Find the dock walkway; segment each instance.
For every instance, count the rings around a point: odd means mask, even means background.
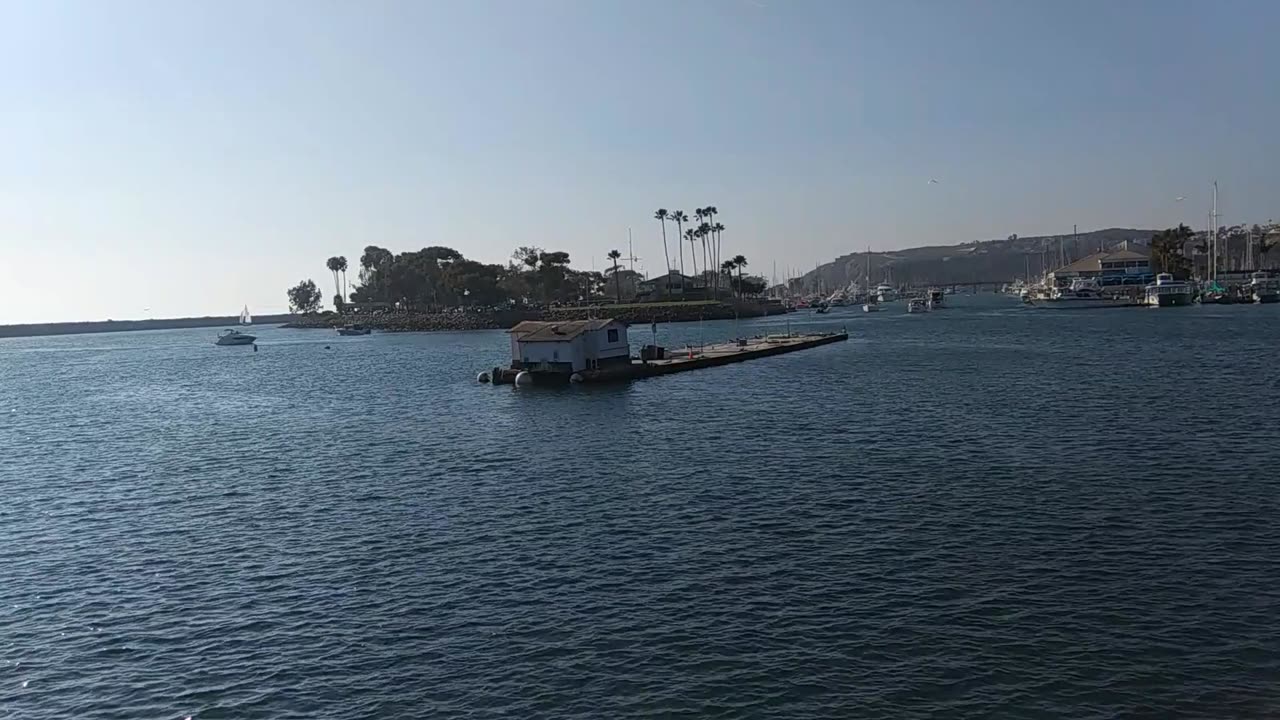
[[[745,339],[734,342],[669,350],[666,358],[658,360],[644,360],[632,358],[629,363],[617,363],[575,373],[575,380],[594,383],[632,380],[713,367],[792,352],[848,340],[847,330],[836,333],[766,336]],[[509,384],[514,382],[520,370],[512,369],[495,369],[492,378],[493,384]],[[570,380],[569,375],[532,373],[537,382],[565,382]]]

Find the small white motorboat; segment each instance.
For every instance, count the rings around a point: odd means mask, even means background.
[[[863,305],[863,311],[867,313],[876,312],[880,310],[878,303],[872,302]]]
[[[251,345],[256,342],[256,336],[249,335],[235,330],[226,330],[218,335],[215,344],[221,346],[230,346]]]
[[[907,313],[920,313],[927,312],[928,307],[924,298],[915,297],[908,299],[907,308]]]

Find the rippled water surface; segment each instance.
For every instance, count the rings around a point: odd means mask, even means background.
[[[737,330],[850,328],[850,342],[727,367],[609,387],[519,390],[475,384],[475,372],[507,360],[503,333],[339,336],[260,328],[260,349],[214,347],[212,329],[0,340],[0,718],[844,717],[1274,717],[1280,710],[1280,452],[1276,439],[1280,306],[1062,312],[1024,310],[999,297],[956,297],[952,309],[927,315],[838,313],[743,322]],[[731,337],[734,323],[662,327],[663,343]],[[634,327],[632,343],[649,341],[648,327]]]

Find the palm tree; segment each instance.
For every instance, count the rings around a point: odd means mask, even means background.
[[[684,235],[686,240],[691,244],[691,263],[693,266],[693,270],[692,275],[696,277],[698,273],[696,260],[697,260],[696,246],[697,240],[697,235],[694,228],[687,229]]]
[[[348,268],[348,262],[345,256],[337,256],[339,271],[342,276],[342,290],[343,302],[346,303],[347,291],[347,282],[345,277],[345,273]]]
[[[326,267],[330,270],[333,275],[335,286],[335,294],[340,297],[341,293],[338,276],[340,270],[345,267],[345,259],[337,256],[332,256],[326,262]]]
[[[741,294],[743,285],[742,284],[743,279],[742,272],[743,268],[748,265],[748,260],[742,255],[740,254],[735,256],[729,261],[727,261],[737,268],[739,293]]]
[[[616,294],[618,304],[621,304],[620,282],[619,271],[620,267],[618,261],[622,255],[617,249],[613,249],[606,256],[614,262],[611,268],[614,277]]]
[[[726,226],[717,222],[713,224],[712,229],[715,234],[715,239],[716,257],[718,260],[721,247],[721,235]]]
[[[708,235],[708,243],[711,250],[711,262],[713,266],[719,266],[720,260],[718,249],[715,244],[714,225],[714,216],[719,212],[715,206],[709,205],[702,209],[705,218],[709,224]],[[717,273],[716,281],[718,290],[719,277]]]
[[[689,219],[683,210],[675,210],[671,215],[671,219],[677,223],[677,244],[680,251],[680,270],[682,277],[681,287],[682,293],[682,300],[685,292],[685,284],[684,280],[685,274],[685,269],[683,263],[683,247],[680,243],[680,238],[684,236],[682,224]]]
[[[669,299],[669,276],[671,269],[666,235],[665,234],[665,222],[669,216],[668,211],[664,208],[660,208],[655,213],[654,217],[660,221],[662,228],[662,234],[664,249],[664,257],[666,264],[666,275],[663,280],[665,291]]]
[[[702,246],[704,262],[704,273],[711,275],[711,266],[709,260],[709,237],[711,232],[709,223],[703,222],[697,227],[697,233]],[[707,278],[710,284],[715,279],[713,275]],[[704,212],[703,217],[707,217]]]
[[[720,271],[719,275],[729,275],[731,278],[735,266],[731,260],[725,260],[720,265]],[[737,294],[736,289],[733,294]]]

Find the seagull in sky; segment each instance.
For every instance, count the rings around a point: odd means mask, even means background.
[[[939,181],[936,179],[930,179],[927,184],[939,184]]]
[[[1185,198],[1184,196],[1180,196],[1175,199],[1175,202],[1179,202],[1184,200]]]

